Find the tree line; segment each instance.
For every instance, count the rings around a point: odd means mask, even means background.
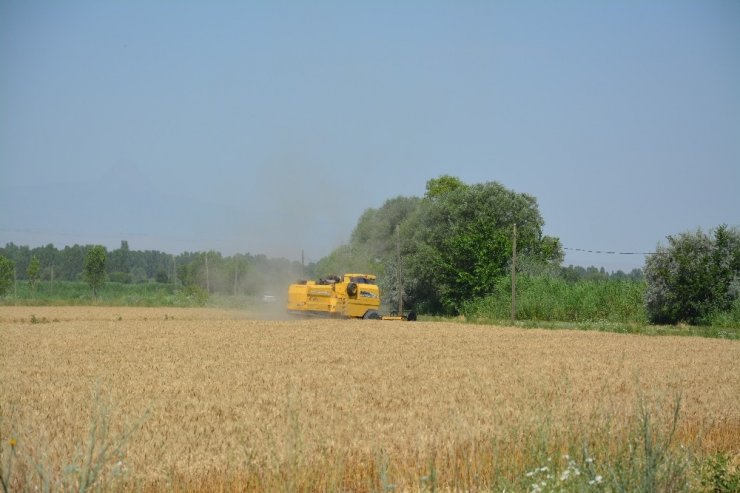
[[[34,248],[17,245],[11,242],[0,248],[0,254],[14,262],[17,280],[28,280],[28,267],[35,258],[40,265],[39,276],[40,280],[77,281],[83,280],[84,265],[85,257],[95,245],[73,245],[58,249],[52,244]],[[120,248],[110,251],[106,250],[105,270],[110,280],[125,283],[145,282],[155,278],[161,282],[172,282],[172,265],[173,259],[182,261],[188,254],[186,253],[176,257],[159,251],[131,251],[127,241],[122,241]]]
[[[124,240],[118,249],[110,250],[98,245],[74,245],[58,249],[51,244],[41,247],[31,248],[10,243],[0,248],[0,277],[6,281],[5,290],[0,286],[1,295],[14,280],[32,283],[39,281],[85,281],[98,286],[98,281],[90,281],[91,272],[100,272],[105,282],[116,282],[126,284],[152,282],[177,284],[183,287],[196,287],[208,293],[215,293],[260,296],[269,292],[281,293],[285,284],[305,275],[300,263],[280,258],[269,258],[265,255],[239,254],[225,256],[216,251],[200,252],[186,252],[176,255],[154,250],[139,251],[130,249],[128,242]],[[88,262],[93,262],[95,266],[91,267]]]

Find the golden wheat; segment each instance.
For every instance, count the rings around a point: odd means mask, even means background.
[[[665,407],[679,394],[683,402],[679,439],[702,450],[740,453],[740,342],[684,337],[650,337],[591,332],[533,330],[457,324],[319,320],[252,321],[246,312],[171,308],[151,309],[83,307],[1,307],[0,312],[0,433],[17,440],[16,482],[32,481],[40,466],[57,475],[84,450],[91,423],[103,402],[113,438],[138,421],[142,426],[122,448],[121,459],[105,466],[125,471],[125,484],[145,489],[194,490],[201,489],[370,490],[369,479],[385,473],[410,489],[434,466],[452,490],[457,481],[473,480],[527,460],[522,447],[545,429],[552,440],[575,433],[606,451],[634,417],[640,400]]]

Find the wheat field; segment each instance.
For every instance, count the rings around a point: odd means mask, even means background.
[[[621,455],[637,421],[653,419],[657,430],[670,428],[675,411],[681,411],[670,446],[704,455],[720,451],[740,458],[740,342],[684,337],[654,337],[563,330],[553,331],[445,323],[320,320],[256,320],[248,312],[201,309],[72,307],[0,307],[0,432],[2,436],[2,472],[16,490],[55,489],[88,481],[91,488],[151,491],[412,491],[438,488],[473,491],[522,484],[519,480],[538,463],[582,453],[591,467]]]

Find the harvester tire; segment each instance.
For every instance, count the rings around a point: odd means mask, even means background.
[[[416,321],[417,319],[417,315],[415,311],[410,311],[407,317],[407,321]]]
[[[376,320],[381,320],[382,318],[380,314],[376,311],[372,310],[368,310],[363,317],[363,319]]]
[[[348,296],[353,297],[357,294],[357,284],[353,282],[350,282],[347,286],[347,292]]]

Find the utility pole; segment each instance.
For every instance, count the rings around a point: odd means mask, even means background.
[[[400,225],[396,225],[397,241],[397,265],[398,297],[399,295],[398,304],[398,316],[403,316],[403,289],[402,278],[401,253]]]
[[[208,254],[206,251],[205,255],[205,259],[206,279],[206,291],[210,294],[209,272],[208,265]]]
[[[237,294],[238,276],[238,260],[236,256],[234,256],[234,264],[235,268],[234,277],[234,296],[238,295]]]
[[[512,269],[511,273],[512,277],[512,296],[511,315],[512,321],[516,321],[516,254],[517,248],[516,244],[517,240],[517,231],[516,224],[514,224],[513,229],[512,261]]]

